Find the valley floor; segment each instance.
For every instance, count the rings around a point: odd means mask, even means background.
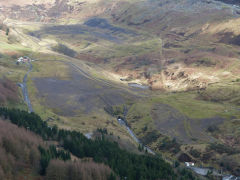
[[[193,0],[164,1],[106,1],[98,0],[94,3],[74,1],[65,1],[47,6],[26,6],[34,11],[26,12],[23,5],[17,9],[16,17],[10,8],[0,9],[0,13],[4,12],[9,18],[4,18],[0,31],[0,97],[1,105],[35,112],[51,127],[57,126],[62,129],[75,130],[94,138],[100,129],[105,130],[110,134],[108,138],[119,143],[122,148],[141,155],[143,149],[136,140],[157,154],[161,153],[170,163],[181,162],[195,162],[196,166],[211,167],[215,169],[223,169],[224,174],[229,173],[240,176],[240,81],[239,40],[240,36],[239,27],[239,7],[210,0],[192,1]],[[26,63],[16,63],[17,58],[27,56],[34,60],[30,65]],[[93,14],[89,15],[89,8]],[[9,19],[13,17],[18,20]]]

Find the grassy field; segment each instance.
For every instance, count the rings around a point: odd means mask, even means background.
[[[134,113],[136,110],[140,111],[136,113],[149,115],[149,113],[145,113],[150,111],[154,104],[160,103],[167,104],[173,107],[178,110],[183,114],[190,118],[196,119],[213,117],[214,116],[222,116],[226,117],[234,115],[240,115],[236,109],[235,111],[231,105],[232,104],[224,104],[217,102],[206,101],[199,99],[198,98],[198,94],[195,92],[184,92],[182,93],[164,93],[160,95],[155,95],[148,100],[147,102],[143,101],[141,101],[137,104],[132,107],[131,106],[130,113],[132,109]]]
[[[20,45],[18,48],[9,49],[9,51],[7,52],[2,50],[0,53],[0,79],[7,79],[11,81],[16,87],[17,85],[17,83],[22,82],[23,78],[28,67],[24,65],[16,65],[16,57],[24,52],[15,50],[18,49],[22,50]],[[11,108],[16,108],[20,109],[27,110],[27,107],[23,100],[22,93],[21,89],[19,88],[18,87],[17,96],[19,96],[19,100],[16,102],[12,102],[10,101],[5,104],[7,106]],[[16,45],[15,45],[16,47],[18,46]]]
[[[11,36],[7,36],[3,33],[5,32],[0,31],[0,45],[1,47],[0,52],[2,52],[9,51],[7,52],[16,51],[30,51],[31,49],[27,47],[25,47],[21,45],[18,43],[11,43],[9,39],[10,37]]]
[[[106,128],[110,134],[114,134],[111,137],[120,142],[121,146],[128,149],[132,151],[136,151],[136,144],[128,134],[125,128],[120,125],[115,118],[107,114],[102,108],[93,112],[89,113],[83,113],[80,106],[79,111],[75,111],[75,114],[70,116],[66,115],[60,115],[63,114],[63,110],[58,108],[50,107],[46,104],[48,96],[48,94],[40,94],[34,83],[34,78],[50,78],[62,80],[67,81],[71,81],[71,76],[69,75],[70,67],[62,62],[55,61],[58,60],[63,60],[63,57],[54,55],[45,54],[37,53],[33,53],[32,57],[38,61],[33,62],[33,70],[30,74],[27,82],[29,94],[34,111],[38,114],[51,125],[57,125],[61,128],[70,129],[80,131],[84,133],[95,132],[97,128]],[[74,105],[75,97],[68,93],[68,101],[64,102],[67,106],[70,105]],[[66,58],[65,61],[69,61]],[[78,64],[81,65],[80,61]],[[50,61],[43,61],[48,60]]]
[[[196,92],[186,92],[184,93],[175,93],[167,94],[163,93],[159,95],[154,94],[151,98],[142,100],[130,106],[127,117],[127,120],[136,134],[142,138],[148,134],[157,130],[160,133],[167,133],[164,135],[175,137],[181,139],[185,139],[189,138],[190,140],[196,138],[204,142],[208,142],[210,139],[207,138],[208,134],[206,131],[208,127],[212,124],[220,127],[224,124],[228,126],[232,126],[232,121],[230,120],[234,117],[236,119],[240,117],[240,113],[237,106],[227,103],[214,102],[201,100]],[[161,125],[158,130],[158,124],[162,124]]]
[[[34,77],[36,76],[39,77],[51,77],[60,79],[65,80],[70,79],[68,66],[61,62],[53,61],[41,61],[41,60],[33,63],[34,67],[34,71],[31,73],[33,78]]]
[[[231,105],[229,104],[225,104],[198,99],[198,94],[195,92],[182,92],[184,93],[169,94],[151,99],[153,103],[159,102],[163,103],[168,104],[177,109],[182,113],[187,116],[194,119],[199,118],[206,118],[216,116],[230,116],[237,113],[238,112],[233,110]]]
[[[210,86],[204,91],[200,93],[200,98],[201,98],[208,101],[222,102],[236,104],[234,105],[239,105],[239,101],[240,95],[239,91],[240,89],[239,85],[240,85],[238,78],[237,80],[231,82],[225,83],[220,83],[214,84]]]

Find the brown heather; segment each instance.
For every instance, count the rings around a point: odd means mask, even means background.
[[[0,79],[0,105],[3,105],[9,101],[11,102],[15,102],[19,100],[18,93],[18,89],[16,84],[10,80],[9,80],[5,78],[4,79]]]
[[[58,180],[56,179],[67,180],[69,179],[74,180],[107,180],[110,175],[112,171],[109,167],[103,164],[98,164],[94,162],[90,161],[86,162],[78,161],[73,162],[71,161],[65,162],[58,160],[52,160],[49,165],[47,171],[47,180]]]
[[[33,173],[37,173],[39,169],[40,154],[38,150],[38,145],[43,144],[41,138],[23,128],[20,128],[6,121],[0,120],[0,179],[21,179],[21,176],[26,176]]]

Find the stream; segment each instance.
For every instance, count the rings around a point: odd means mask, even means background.
[[[121,118],[119,118],[121,117],[117,118],[118,122],[120,125],[125,127],[130,135],[136,143],[142,146],[143,146],[143,150],[144,150],[151,154],[155,155],[155,152],[153,151],[148,147],[143,145],[140,140],[139,140],[131,129],[127,124],[125,120],[127,115],[128,111],[127,107],[124,106],[124,110],[123,110],[124,119]]]
[[[136,83],[128,83],[128,85],[129,87],[138,88],[146,90],[149,89],[149,86]]]
[[[22,90],[22,95],[23,93],[24,100],[27,104],[28,108],[28,110],[30,113],[34,111],[33,110],[29,97],[27,87],[27,79],[28,75],[32,70],[32,65],[29,61],[28,66],[29,64],[29,68],[26,74],[25,75],[22,83],[18,83],[18,86],[20,86]]]
[[[221,174],[215,169],[214,168],[200,167],[192,166],[194,167],[186,167],[188,168],[192,171],[199,175],[204,176],[205,176],[210,172],[212,172],[213,175],[218,177],[222,177],[222,180],[240,180],[240,177],[232,176],[234,175]],[[134,140],[134,141],[140,145],[142,145],[144,150],[151,154],[155,155],[156,153],[153,151],[148,147],[143,145],[139,139],[136,136],[127,124],[125,120],[128,112],[128,110],[125,106],[123,112],[124,117],[123,119],[119,117],[117,118],[118,122],[120,125],[125,127],[130,135]],[[166,158],[165,161],[167,160]]]
[[[125,127],[130,135],[134,140],[136,142],[141,145],[143,145],[141,142],[136,136],[130,128],[123,119],[119,118],[117,119],[119,123],[119,124]],[[143,146],[143,149],[149,153],[155,155],[155,151],[154,153],[149,147],[145,146]]]
[[[130,135],[136,143],[144,147],[142,148],[149,153],[154,155],[157,154],[148,147],[143,145],[140,140],[139,140],[131,129],[127,124],[125,120],[128,112],[128,110],[125,106],[124,109],[124,113],[123,111],[124,118],[117,118],[118,122],[121,126],[124,126]],[[27,87],[27,79],[29,74],[32,70],[33,66],[32,66],[31,62],[28,62],[29,68],[23,79],[23,81],[22,83],[18,83],[18,86],[21,87],[24,100],[27,104],[29,113],[34,112],[32,107],[31,102],[29,98]],[[240,180],[240,177],[236,177],[232,175],[220,175],[217,171],[213,169],[207,168],[201,167],[203,168],[197,167],[190,167],[188,168],[200,175],[205,176],[207,175],[209,171],[212,171],[214,175],[218,176],[222,176],[222,180]],[[129,86],[132,87],[146,89],[150,88],[148,87],[133,83],[130,83]],[[87,138],[91,139],[92,134],[90,133],[85,135],[87,136]]]

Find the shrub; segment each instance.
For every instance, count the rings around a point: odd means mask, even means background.
[[[206,58],[208,57],[197,60],[196,64],[199,66],[201,65],[206,66],[215,66],[216,64],[216,62],[210,58]]]
[[[76,56],[76,52],[73,50],[67,47],[67,46],[63,44],[59,44],[51,49],[53,49],[53,50],[63,54],[71,57],[75,57]]]
[[[180,145],[176,140],[174,137],[172,140],[166,137],[167,138],[164,138],[162,142],[158,147],[160,150],[164,150],[169,151],[173,153],[178,153],[180,150]]]
[[[10,30],[8,27],[6,30],[6,34],[8,37]]]
[[[219,129],[216,125],[212,125],[208,127],[207,130],[207,131],[212,133],[219,130]]]
[[[198,158],[199,158],[201,154],[198,150],[194,149],[191,149],[189,152],[193,157]]]
[[[240,152],[235,149],[231,147],[229,147],[223,144],[211,143],[209,146],[209,148],[221,154],[225,153],[228,154],[235,154]]]

